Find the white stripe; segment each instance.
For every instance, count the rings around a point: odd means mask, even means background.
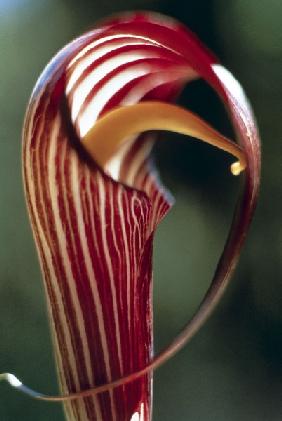
[[[173,75],[169,70],[163,71],[159,70],[155,71],[142,80],[130,91],[128,93],[121,102],[120,105],[129,105],[137,103],[149,92],[153,89],[166,83],[170,82],[174,82],[184,76],[182,71],[181,73],[180,70],[175,71],[175,66],[171,65],[173,69]],[[188,73],[186,68],[185,80],[187,81]],[[191,77],[192,79],[193,74],[192,72]]]
[[[126,179],[124,180],[128,185],[133,186],[135,183],[135,178],[141,166],[149,155],[152,149],[153,145],[153,141],[151,139],[145,142],[144,143],[144,144],[134,156],[131,163],[130,168],[128,168]]]
[[[146,37],[135,35],[125,33],[123,34],[117,34],[109,36],[106,36],[98,39],[89,44],[80,51],[79,52],[71,61],[68,67],[69,68],[74,65],[75,62],[86,54],[89,50],[93,49],[103,43],[113,40],[113,41],[120,38],[132,38],[133,40],[137,40],[144,41],[144,43],[147,43],[157,45],[163,47],[162,44],[161,44],[154,40]]]
[[[89,352],[85,330],[82,312],[81,309],[76,288],[76,283],[71,271],[71,263],[67,254],[67,243],[64,230],[61,221],[57,199],[58,199],[58,191],[56,177],[56,166],[54,165],[57,147],[57,138],[60,127],[60,121],[58,115],[54,118],[54,124],[51,137],[49,141],[50,142],[49,151],[49,160],[48,165],[49,175],[48,179],[51,202],[55,223],[55,230],[60,248],[60,252],[69,287],[71,298],[75,312],[79,332],[85,361],[89,360]],[[71,343],[70,338],[67,338],[68,346],[69,351],[73,348],[73,352],[68,352],[72,360],[72,371],[76,378],[77,376],[76,362],[74,357],[74,350]],[[65,320],[63,325],[68,326],[64,309],[62,309],[63,316]],[[86,411],[83,405],[79,405],[79,410]],[[79,388],[79,379],[76,387]],[[85,411],[85,419],[87,419],[87,415]],[[91,379],[87,378],[89,383]],[[60,281],[56,279],[56,283]]]
[[[69,93],[79,78],[88,67],[97,60],[104,56],[108,53],[122,47],[130,45],[133,46],[143,45],[146,44],[145,41],[141,40],[139,42],[134,38],[132,36],[132,40],[124,42],[120,42],[119,44],[112,43],[104,45],[96,49],[92,52],[86,55],[86,57],[80,61],[73,69],[68,66],[67,70],[70,69],[70,76],[66,86],[66,94],[70,94]]]
[[[65,318],[65,312],[63,308],[63,305],[61,293],[58,287],[57,280],[53,265],[51,252],[48,244],[48,240],[46,237],[48,234],[43,230],[38,212],[37,213],[36,194],[34,188],[34,184],[32,180],[34,179],[32,172],[33,164],[31,162],[26,164],[27,178],[29,187],[30,197],[31,203],[36,221],[36,224],[40,239],[47,263],[48,268],[50,271],[50,275],[53,288],[59,308],[59,319],[61,315],[64,320],[60,322],[63,327],[67,327],[67,322]],[[69,339],[70,333],[68,330],[67,334],[65,331],[65,338],[68,350],[72,348],[71,343]],[[37,138],[41,136],[44,126],[44,122],[42,119],[41,128],[38,133]],[[43,212],[43,216],[46,224],[48,217],[47,217],[44,205],[42,206]],[[71,362],[72,370],[76,371],[74,369],[75,365],[75,361],[73,360],[69,362]],[[79,385],[77,376],[74,376],[75,383],[78,388],[78,384]],[[39,194],[41,203],[43,202],[42,193],[40,189]],[[38,153],[36,154],[37,160],[36,166],[39,167],[38,157],[39,159]],[[31,140],[30,134],[28,134],[25,140]],[[29,152],[30,148],[28,142],[26,148]],[[40,261],[43,273],[44,273],[41,260]],[[28,151],[27,156],[31,158],[30,154]],[[52,132],[52,127],[50,129]],[[47,295],[49,299],[51,298]]]
[[[153,57],[157,55],[150,52],[150,53],[145,50],[144,51],[140,50],[132,51],[123,53],[110,58],[99,65],[90,73],[88,74],[76,88],[73,94],[72,102],[71,107],[71,116],[73,121],[75,121],[80,110],[86,98],[89,93],[94,87],[100,81],[108,74],[120,66],[126,63],[130,63],[143,58]],[[116,92],[116,89],[110,93]]]
[[[118,206],[120,217],[122,231],[122,235],[125,251],[126,276],[125,281],[126,281],[127,289],[127,314],[129,330],[128,334],[130,334],[131,319],[130,314],[131,310],[131,306],[130,293],[131,293],[130,286],[130,261],[128,244],[127,240],[125,224],[124,221],[125,221],[122,202],[123,190],[123,188],[120,184],[118,187]]]
[[[99,90],[92,99],[90,103],[88,104],[78,120],[78,125],[80,133],[82,137],[89,131],[94,124],[103,108],[112,97],[114,92],[118,92],[122,88],[128,83],[135,79],[144,75],[151,71],[151,67],[144,63],[124,70],[113,77],[107,82]]]
[[[92,279],[91,286],[92,295],[95,305],[98,322],[100,333],[100,337],[103,351],[103,355],[106,369],[106,374],[109,382],[112,378],[110,366],[110,358],[107,343],[106,332],[104,322],[103,309],[99,297],[99,293],[96,282],[95,277],[95,268],[91,263],[93,274],[90,279]],[[85,174],[85,178],[86,182],[85,185],[86,191],[90,205],[90,215],[94,215],[95,212],[93,207],[91,187],[90,188],[91,180],[91,174],[87,168]],[[95,249],[100,257],[100,244],[98,244],[97,235],[94,223],[93,218],[90,217],[90,222],[93,234],[93,238],[95,245]],[[113,390],[108,391],[110,398],[112,415],[116,420],[116,412],[114,407]],[[95,287],[95,293],[94,289]]]
[[[40,242],[42,247],[48,268],[50,272],[50,279],[52,286],[55,295],[59,310],[58,314],[56,315],[59,319],[59,322],[64,331],[64,338],[68,352],[70,365],[74,380],[75,386],[79,390],[79,382],[76,369],[75,360],[73,357],[73,353],[72,344],[70,339],[71,335],[69,330],[67,321],[65,316],[65,312],[61,293],[58,287],[58,280],[55,273],[51,253],[46,236],[47,234],[42,228],[40,218],[37,211],[36,196],[33,180],[34,179],[32,170],[33,166],[31,161],[30,148],[31,134],[30,130],[25,139],[26,143],[25,147],[27,152],[26,154],[27,160],[25,167],[27,176],[26,176],[29,189],[30,196],[29,196],[35,219]],[[58,368],[62,373],[64,372],[62,364],[60,350],[57,345],[57,357],[60,356],[59,360],[57,359]],[[37,140],[38,140],[42,132],[44,125],[42,119],[41,130],[37,136]],[[47,294],[48,307],[51,308],[50,296]],[[47,221],[47,217],[44,205],[43,208],[45,222]],[[65,387],[65,391],[68,392],[68,389],[64,380],[62,386]],[[40,258],[40,263],[43,274],[44,272],[43,263]],[[36,112],[36,107],[39,102],[39,98],[33,109],[34,113]],[[83,415],[87,416],[83,405],[82,409]],[[57,334],[55,330],[52,331],[55,338]],[[56,133],[52,132],[54,140],[56,136]],[[39,190],[39,193],[41,202],[43,200]],[[33,121],[33,116],[32,114],[30,121]],[[61,376],[62,381],[65,376]],[[29,128],[31,131],[31,123]],[[29,158],[31,162],[27,162]],[[36,166],[39,166],[38,161]],[[53,324],[54,319],[51,319]],[[49,129],[52,131],[52,127]],[[38,152],[37,154],[37,160],[38,158]]]
[[[111,378],[109,358],[108,350],[107,346],[106,335],[103,316],[103,311],[96,282],[94,273],[89,249],[87,245],[86,238],[86,232],[82,209],[81,198],[79,186],[78,159],[76,154],[74,154],[70,162],[71,170],[71,180],[72,196],[75,204],[77,224],[79,233],[80,243],[82,247],[88,278],[90,280],[92,280],[91,284],[91,288],[93,299],[95,306],[97,314],[99,330],[105,361],[107,376]],[[90,363],[90,355],[87,357],[89,358],[88,362]],[[91,368],[89,365],[89,369],[91,372]],[[91,202],[91,194],[90,197],[89,195]]]
[[[107,338],[104,320],[103,310],[95,278],[95,269],[92,263],[88,247],[87,249],[88,259],[90,258],[90,262],[87,263],[92,266],[87,269],[92,272],[90,272],[91,287],[92,295],[96,310],[98,320],[99,330],[103,353],[106,370],[106,374],[109,380],[111,379],[110,358],[107,343]],[[86,176],[86,192],[89,199],[90,207],[90,214],[94,215],[95,212],[93,207],[92,198],[92,194],[91,190],[90,185],[91,180],[89,171],[87,169]],[[99,254],[99,245],[97,240],[97,236],[94,223],[92,218],[90,216],[91,225],[94,236],[93,237],[95,243],[95,247]]]
[[[105,187],[102,179],[99,173],[97,173],[97,177],[99,193],[99,198],[100,210],[99,215],[101,219],[101,228],[102,240],[103,248],[109,274],[111,289],[113,305],[115,325],[116,327],[116,336],[118,352],[118,357],[120,365],[121,372],[123,372],[123,363],[121,349],[121,338],[119,326],[119,321],[117,305],[117,296],[113,269],[110,255],[107,243],[106,234],[105,209],[106,211],[105,200],[106,202],[105,191]],[[115,229],[114,225],[112,228]]]
[[[30,181],[33,180],[33,166],[31,161],[30,148],[30,142],[34,134],[36,123],[34,120],[34,116],[41,98],[40,94],[32,107],[27,134],[25,138],[25,144],[24,146],[25,150],[26,162],[23,164],[26,172],[26,181],[28,184],[29,194],[29,198],[36,222],[37,229],[39,237],[38,240],[41,243],[47,264],[51,277],[51,287],[55,293],[56,299],[62,309],[61,297],[55,282],[56,277],[52,263],[52,259],[51,254],[46,237],[44,232],[41,226],[41,222],[37,212],[36,197],[34,189],[34,183]],[[63,384],[62,383],[63,390],[67,390],[65,378],[62,374],[63,372],[61,356],[58,345],[54,322],[54,318],[50,317],[50,323],[52,330],[52,336],[57,352],[56,351],[57,359],[57,369],[60,374],[61,372],[60,378]],[[47,305],[50,316],[52,315],[52,308],[47,288],[46,282],[43,282],[47,300]],[[41,116],[40,128],[37,136],[38,140],[42,134],[44,126],[44,120]],[[42,273],[44,272],[43,262],[40,257],[39,261]],[[46,223],[46,215],[45,208],[43,205],[44,218]],[[60,311],[57,316],[60,320],[60,315],[64,313]],[[42,196],[39,191],[40,199],[42,203]],[[38,153],[37,156],[37,166],[39,165],[38,160]],[[60,325],[64,324],[60,321]],[[70,336],[68,332],[67,337]]]

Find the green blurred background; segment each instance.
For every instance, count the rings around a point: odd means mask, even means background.
[[[282,33],[281,28],[282,0],[142,0],[105,0],[101,2],[86,0],[0,0],[0,234],[0,371],[14,372],[28,384],[42,391],[56,392],[56,382],[40,272],[25,208],[21,177],[21,128],[26,104],[33,86],[41,70],[59,48],[93,24],[98,19],[116,11],[131,9],[150,9],[176,17],[190,27],[221,59],[243,84],[254,107],[263,140],[263,177],[259,206],[241,260],[230,288],[213,316],[185,349],[156,373],[154,392],[154,421],[277,421],[282,419],[282,292],[281,249],[282,235],[280,215],[282,210],[281,173]],[[226,236],[240,182],[229,174],[229,166],[225,155],[197,142],[170,135],[165,143],[156,147],[157,162],[164,180],[177,199],[176,206],[159,228],[155,244],[155,340],[157,350],[168,342],[196,308],[208,286]],[[63,420],[61,408],[56,404],[39,403],[24,397],[0,384],[0,421]],[[224,133],[233,135],[223,108],[212,92],[203,82],[197,81],[186,88],[181,98],[182,103],[199,113]]]

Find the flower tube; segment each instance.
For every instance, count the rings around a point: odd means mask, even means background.
[[[63,401],[66,418],[70,420],[150,421],[152,408],[151,396],[153,371],[185,344],[204,322],[220,298],[235,266],[256,204],[260,170],[260,152],[258,134],[249,104],[238,82],[188,30],[176,21],[151,13],[127,13],[105,21],[102,25],[76,39],[59,52],[46,68],[37,83],[28,106],[23,133],[23,172],[27,204],[43,275],[59,380],[62,396],[55,397],[43,395],[28,388],[11,374],[2,375],[12,386],[39,399]],[[155,229],[172,204],[171,198],[159,180],[150,158],[154,137],[152,130],[169,130],[195,137],[231,153],[236,159],[231,168],[235,176],[245,169],[244,191],[236,211],[230,233],[210,287],[197,312],[171,344],[157,356],[153,355],[152,307],[152,248]],[[200,76],[213,87],[223,101],[233,123],[238,143],[231,142],[192,113],[172,104],[185,84]]]

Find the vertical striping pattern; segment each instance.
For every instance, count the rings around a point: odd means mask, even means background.
[[[26,196],[44,278],[61,389],[63,393],[78,391],[113,380],[145,366],[152,356],[152,310],[151,306],[152,276],[152,248],[153,232],[157,224],[169,209],[171,202],[161,186],[148,160],[153,140],[149,135],[133,138],[119,158],[114,182],[114,170],[109,165],[109,175],[104,174],[85,154],[78,138],[87,131],[99,116],[118,105],[135,103],[149,95],[156,86],[168,86],[155,98],[169,100],[179,89],[179,82],[196,76],[179,54],[144,36],[111,34],[112,30],[106,28],[102,31],[90,33],[66,47],[51,63],[39,81],[29,105],[24,132],[23,162]],[[76,400],[64,404],[67,420],[149,420],[151,416],[151,375],[96,397]]]
[[[89,32],[67,45],[47,66],[34,89],[27,111],[23,135],[23,171],[27,204],[44,280],[60,386],[63,394],[83,390],[112,381],[146,366],[152,357],[152,251],[154,230],[171,206],[172,200],[161,184],[150,158],[150,153],[154,140],[152,133],[133,136],[107,166],[105,173],[88,157],[81,144],[81,139],[102,115],[120,105],[130,105],[145,100],[174,101],[184,84],[199,76],[204,78],[224,100],[234,121],[241,143],[247,146],[247,138],[257,134],[246,129],[255,130],[248,106],[240,114],[240,93],[226,88],[225,79],[230,77],[211,55],[187,29],[175,21],[152,14],[132,13],[106,21],[100,28]],[[68,420],[95,421],[149,421],[151,417],[151,395],[152,377],[148,374],[130,383],[99,395],[65,402],[65,415]]]
[[[32,180],[26,187],[38,248],[40,253],[48,297],[58,346],[56,351],[62,388],[66,392],[84,389],[113,379],[147,364],[150,354],[139,352],[143,342],[150,350],[151,344],[151,330],[147,325],[147,308],[151,306],[149,293],[145,301],[138,302],[137,297],[143,296],[144,288],[149,288],[151,277],[151,263],[146,251],[151,240],[147,234],[152,208],[148,198],[143,194],[120,185],[79,159],[75,150],[69,144],[61,118],[58,114],[49,116],[48,112],[53,113],[53,108],[47,104],[40,137],[36,135],[36,128],[26,147],[32,153],[25,153],[26,178]],[[150,412],[150,379],[146,377],[133,384],[99,396],[66,404],[69,419],[105,419],[129,419],[143,402],[146,411]],[[132,311],[128,320],[128,308],[135,308],[139,318]],[[149,275],[143,276],[143,259]],[[134,290],[135,295],[127,293],[128,289]],[[52,125],[48,118],[52,116]]]

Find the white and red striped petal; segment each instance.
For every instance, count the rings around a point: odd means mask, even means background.
[[[24,127],[23,160],[25,190],[32,227],[43,273],[61,390],[66,395],[95,387],[118,379],[152,364],[152,311],[151,302],[152,280],[152,248],[153,234],[157,224],[172,204],[148,160],[153,140],[151,135],[134,136],[108,165],[105,173],[90,158],[80,141],[100,117],[118,106],[135,104],[144,100],[173,101],[183,85],[196,77],[202,77],[215,88],[224,101],[237,129],[239,139],[246,153],[248,164],[244,205],[240,211],[240,227],[230,238],[233,248],[228,246],[222,257],[223,265],[215,276],[216,282],[223,279],[225,284],[233,268],[254,209],[259,176],[259,151],[256,128],[244,96],[230,75],[202,45],[181,25],[170,19],[147,13],[132,13],[108,20],[101,27],[78,38],[62,50],[45,69],[36,86],[29,104]],[[151,374],[148,370],[136,380],[100,394],[64,402],[67,420],[146,421],[151,420]],[[199,326],[210,312],[206,310],[196,322]]]

